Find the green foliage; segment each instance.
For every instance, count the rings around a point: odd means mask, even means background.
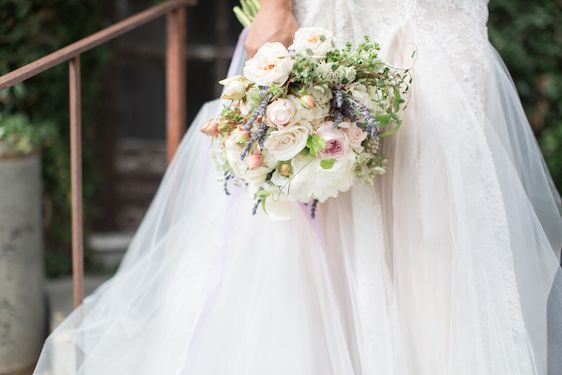
[[[317,157],[322,150],[323,150],[325,146],[325,142],[323,138],[318,135],[314,134],[315,135],[312,135],[308,138],[306,147],[307,147],[309,152],[312,156]]]
[[[24,114],[4,115],[0,114],[0,140],[13,147],[19,152],[23,154],[28,154],[32,153],[54,138],[56,129],[50,122],[39,124],[31,124],[28,117]]]
[[[513,77],[532,127],[537,134],[545,157],[558,189],[562,189],[562,21],[562,14],[559,1],[547,1],[535,2],[519,0],[493,0],[490,4],[489,36],[505,61]]]
[[[47,269],[48,274],[55,275],[68,272],[70,268],[68,253],[70,234],[70,182],[68,132],[69,127],[68,106],[68,64],[61,64],[17,86],[0,91],[0,112],[4,123],[9,122],[13,137],[19,127],[22,139],[28,138],[32,143],[47,140],[43,148],[43,175],[47,213],[47,248],[52,260],[57,257],[52,254],[58,252],[57,264]],[[101,3],[95,0],[0,0],[0,75],[20,67],[102,28]],[[82,94],[82,110],[84,122],[84,193],[86,219],[93,213],[90,202],[96,181],[92,144],[92,115],[95,109],[96,84],[104,54],[101,48],[82,55],[81,62],[83,75]],[[49,133],[49,137],[44,137],[45,133]]]
[[[324,169],[331,169],[334,165],[336,161],[336,159],[335,158],[331,158],[329,159],[325,159],[320,162],[320,166]]]

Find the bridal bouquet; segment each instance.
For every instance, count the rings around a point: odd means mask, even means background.
[[[219,82],[225,86],[222,97],[227,101],[218,117],[205,123],[200,131],[213,138],[213,158],[221,174],[227,195],[230,182],[246,187],[255,201],[253,213],[261,206],[269,214],[278,217],[289,202],[307,203],[314,218],[317,204],[348,190],[356,180],[373,185],[376,176],[385,173],[386,159],[380,150],[380,139],[395,132],[400,126],[399,112],[403,109],[410,82],[408,70],[402,70],[388,66],[378,59],[379,46],[366,39],[354,49],[350,42],[342,49],[336,48],[335,38],[329,30],[307,26],[296,31],[293,45],[287,49],[280,43],[265,43],[254,57],[246,62],[242,75],[232,77]]]

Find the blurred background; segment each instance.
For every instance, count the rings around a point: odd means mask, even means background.
[[[166,165],[165,116],[165,18],[161,18],[82,56],[84,175],[87,289],[93,289],[113,273],[156,190]],[[21,154],[33,154],[39,146],[40,168],[43,189],[39,212],[42,218],[42,253],[32,254],[14,264],[17,235],[26,231],[25,226],[9,230],[0,217],[0,374],[17,374],[6,363],[14,354],[14,322],[20,318],[7,285],[23,274],[28,278],[47,276],[48,281],[45,300],[41,302],[40,314],[33,317],[46,332],[56,325],[71,308],[70,213],[70,181],[68,135],[68,67],[63,64],[10,89],[0,91],[0,179],[6,179],[18,172],[1,164],[10,163]],[[531,124],[559,190],[562,186],[562,0],[491,0],[489,28],[490,38],[510,69]],[[0,76],[156,3],[152,0],[0,0]],[[188,121],[192,119],[202,103],[217,96],[219,88],[216,82],[225,75],[241,27],[231,12],[237,0],[201,0],[198,5],[188,9],[187,96]],[[23,262],[36,262],[39,266],[37,275],[31,275]],[[25,175],[15,190],[29,187]],[[0,201],[9,199],[7,192],[0,189]],[[9,152],[15,146],[19,153]]]

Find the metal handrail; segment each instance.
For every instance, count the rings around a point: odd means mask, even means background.
[[[141,26],[162,16],[167,14],[167,42],[166,63],[167,105],[167,128],[168,162],[172,158],[178,146],[185,129],[186,115],[185,105],[186,91],[185,51],[186,45],[186,7],[197,4],[197,0],[169,0],[116,23],[104,29],[6,74],[0,77],[0,90],[16,85],[57,65],[69,61],[70,131],[71,171],[72,247],[73,291],[74,306],[81,305],[84,294],[83,234],[82,162],[81,131],[81,83],[80,58],[81,54]]]

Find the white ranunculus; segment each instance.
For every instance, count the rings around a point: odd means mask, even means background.
[[[265,114],[265,121],[269,126],[274,127],[281,129],[291,125],[295,122],[295,117],[297,110],[293,102],[287,99],[277,99],[267,106]]]
[[[264,143],[264,147],[271,156],[280,161],[286,161],[293,158],[305,148],[309,136],[312,131],[312,127],[309,123],[301,122],[289,127],[273,131],[272,131],[266,139]]]
[[[366,108],[370,110],[372,108],[372,104],[371,99],[366,86],[360,83],[354,83],[350,85],[348,90],[351,94],[354,99],[361,104],[363,104]]]
[[[225,87],[221,96],[222,99],[235,100],[240,100],[245,96],[249,82],[241,75],[230,77],[218,82]]]
[[[283,85],[287,80],[293,68],[293,61],[287,50],[282,43],[276,42],[274,43],[265,43],[258,51],[254,57],[246,62],[243,72],[245,77],[249,80],[261,86],[269,86],[273,84]]]
[[[309,56],[316,59],[321,59],[325,57],[328,52],[334,48],[335,44],[335,38],[332,32],[326,29],[318,27],[304,27],[297,30],[293,44],[290,48],[292,49],[297,53],[305,56]]]
[[[280,187],[285,195],[292,201],[307,202],[313,199],[318,199],[321,203],[331,197],[335,197],[341,192],[347,191],[352,186],[354,178],[353,167],[355,157],[352,153],[347,156],[336,161],[331,169],[324,169],[320,164],[320,159],[307,155],[300,154],[291,160],[291,164],[294,172],[290,178],[280,176],[276,170],[272,176],[271,182]]]
[[[357,153],[361,153],[364,149],[362,143],[367,137],[367,133],[357,126],[356,123],[342,122],[340,126],[346,134],[352,149]]]
[[[231,134],[225,143],[226,158],[235,176],[244,180],[251,184],[262,184],[265,180],[269,172],[275,168],[276,162],[266,154],[263,157],[264,162],[262,166],[253,170],[249,169],[246,160],[241,160],[241,155],[244,147],[238,142],[243,136],[242,132],[238,129],[235,129]]]

